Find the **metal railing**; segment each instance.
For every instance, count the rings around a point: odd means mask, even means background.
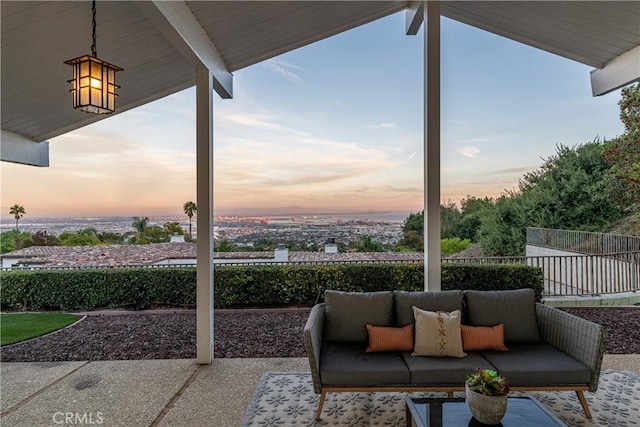
[[[640,250],[628,252],[616,253],[610,253],[606,255],[568,255],[546,256],[510,257],[492,257],[443,259],[443,262],[514,264],[522,264],[541,268],[544,278],[544,296],[558,296],[608,294],[627,292],[640,291]]]
[[[602,233],[566,230],[561,230],[541,228],[527,228],[526,233],[527,245],[531,245],[584,254],[597,255],[640,251],[640,236],[632,236]]]

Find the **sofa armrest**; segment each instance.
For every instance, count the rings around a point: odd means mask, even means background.
[[[321,394],[320,365],[320,355],[322,343],[325,317],[325,302],[314,306],[310,313],[304,329],[304,342],[306,351],[309,361],[315,393]]]
[[[606,332],[604,327],[551,306],[536,303],[537,318],[541,336],[543,340],[564,352],[587,366],[591,371],[591,380],[589,384],[589,391],[597,391],[602,361],[604,353]]]

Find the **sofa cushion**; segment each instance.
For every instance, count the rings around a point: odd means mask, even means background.
[[[394,293],[397,326],[404,326],[414,322],[414,315],[412,307],[417,307],[422,310],[431,311],[442,311],[451,312],[457,310],[463,310],[463,292],[459,290],[450,290],[452,291],[430,292],[418,292],[396,291]]]
[[[403,360],[400,352],[365,353],[365,344],[326,342],[322,345],[320,360],[320,375],[323,386],[372,386],[409,384],[410,380],[409,371]]]
[[[495,369],[492,365],[477,352],[471,352],[464,358],[415,357],[410,355],[410,353],[402,353],[403,358],[410,372],[411,385],[452,385],[463,386],[467,375],[476,371],[477,368],[486,369]]]
[[[435,312],[427,311],[414,307],[415,327],[415,333],[414,350],[411,356],[421,356],[454,357],[461,358],[466,356],[462,349],[461,330],[461,312],[457,310],[450,313],[439,311]]]
[[[477,326],[477,327],[461,325],[461,331],[463,347],[463,351],[491,350],[506,351],[509,349],[504,345],[504,330],[503,323],[492,327]]]
[[[544,343],[515,343],[509,345],[509,352],[487,351],[480,352],[500,373],[507,378],[509,385],[513,387],[522,386],[543,386],[589,384],[591,377],[589,368],[551,345]]]
[[[468,319],[471,326],[492,326],[503,323],[504,327],[505,342],[540,342],[540,336],[538,328],[535,304],[535,293],[533,289],[520,289],[516,290],[494,291],[478,291],[468,290],[464,292],[467,308]]]
[[[324,295],[326,304],[325,325],[325,340],[330,341],[367,343],[368,337],[365,325],[369,323],[375,326],[392,326],[393,310],[393,292],[389,291],[377,292],[346,292],[331,290],[326,290]]]
[[[410,324],[401,328],[376,326],[368,324],[366,326],[368,334],[368,346],[366,352],[401,351],[412,351],[414,343],[414,325]]]

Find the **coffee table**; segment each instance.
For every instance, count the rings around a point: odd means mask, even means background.
[[[407,426],[414,427],[459,427],[486,426],[474,419],[465,402],[465,398],[414,398],[406,397],[406,414]],[[501,423],[496,426],[511,427],[551,427],[566,426],[563,422],[537,401],[529,397],[509,397],[507,411]]]

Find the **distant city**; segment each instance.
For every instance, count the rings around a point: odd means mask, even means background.
[[[365,235],[384,244],[396,244],[402,236],[402,225],[409,213],[350,213],[343,214],[244,215],[219,215],[214,218],[214,239],[219,240],[227,240],[240,247],[244,246],[251,247],[256,241],[265,240],[285,243],[291,241],[321,244],[330,239],[343,243],[354,241]],[[26,216],[19,221],[20,230],[33,233],[42,230],[50,234],[58,235],[63,232],[73,232],[88,228],[93,228],[100,232],[124,233],[133,231],[131,216],[104,217],[61,217],[31,218]],[[182,216],[149,216],[150,225],[162,225],[168,222],[178,222],[187,233],[190,220],[183,214]],[[15,222],[5,219],[0,225],[0,232],[10,231],[15,228]],[[196,217],[192,223],[193,235],[197,237]]]

